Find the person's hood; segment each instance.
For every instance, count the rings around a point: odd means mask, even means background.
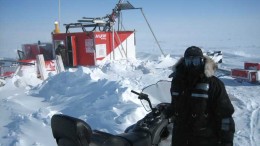
[[[215,72],[217,69],[217,65],[212,59],[207,56],[204,56],[205,60],[204,73],[205,76],[209,78],[210,77],[212,77],[215,73]],[[172,68],[173,72],[174,72],[184,69],[184,57],[182,57],[182,59],[181,57],[175,65],[174,64]]]

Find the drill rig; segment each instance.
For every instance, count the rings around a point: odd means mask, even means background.
[[[84,17],[76,23],[64,24],[66,29],[66,33],[68,32],[70,28],[83,28],[81,29],[85,32],[87,31],[86,28],[92,28],[92,31],[96,31],[97,27],[99,31],[111,31],[116,22],[116,19],[120,17],[120,14],[122,10],[137,9],[129,2],[123,2],[123,0],[119,0],[114,9],[112,9],[112,13],[107,15],[103,17]],[[120,23],[120,20],[117,22]]]

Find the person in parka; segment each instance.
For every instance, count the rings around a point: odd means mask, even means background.
[[[184,57],[179,60],[173,67],[173,73],[169,76],[173,78],[170,89],[172,98],[170,113],[170,115],[174,117],[172,139],[172,146],[233,146],[233,140],[235,129],[235,124],[232,115],[234,112],[234,108],[225,89],[223,82],[213,75],[217,67],[217,66],[211,58],[204,56],[200,48],[192,45],[191,47],[187,48],[184,54]]]
[[[61,56],[64,66],[68,66],[68,54],[67,56],[68,53],[66,48],[63,42],[61,42],[61,45],[60,43],[55,51],[56,56],[57,55],[61,55]]]

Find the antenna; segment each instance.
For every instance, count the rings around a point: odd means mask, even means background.
[[[61,10],[60,5],[60,3],[61,5],[60,0],[58,0],[58,16],[59,28],[60,26],[61,21],[60,18],[60,14]]]

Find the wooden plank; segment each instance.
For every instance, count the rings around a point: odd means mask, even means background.
[[[45,63],[44,58],[42,54],[40,54],[36,56],[36,58],[37,68],[40,74],[41,79],[44,80],[48,78],[45,66]]]

